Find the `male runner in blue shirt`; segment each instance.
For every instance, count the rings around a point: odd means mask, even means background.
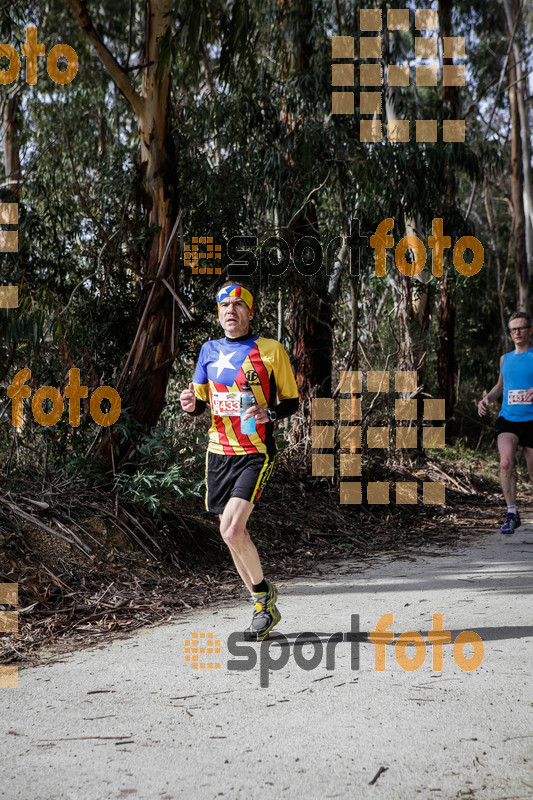
[[[277,588],[264,577],[258,553],[245,525],[272,472],[275,460],[276,447],[273,434],[275,422],[294,413],[298,406],[298,391],[287,353],[279,342],[256,335],[249,329],[253,315],[253,298],[251,290],[230,280],[223,285],[217,295],[219,321],[225,333],[225,338],[205,342],[201,349],[192,383],[180,395],[181,407],[191,415],[201,414],[209,401],[212,418],[206,464],[206,509],[219,515],[221,535],[228,546],[238,572],[252,594],[254,609],[252,623],[245,632],[245,639],[257,641],[267,638],[271,629],[279,622],[281,616],[275,604],[278,595]],[[256,433],[246,434],[241,431],[240,408],[240,394],[245,381],[251,386],[256,402],[242,418],[255,417]]]
[[[511,534],[521,525],[520,517],[516,507],[516,479],[514,473],[515,456],[518,445],[522,445],[530,479],[533,483],[533,349],[530,345],[533,328],[531,316],[525,312],[514,312],[509,319],[509,330],[515,344],[514,351],[504,354],[500,360],[500,372],[498,382],[478,403],[478,412],[481,417],[485,414],[489,403],[503,395],[502,407],[496,422],[497,439],[500,461],[500,480],[507,507],[507,515],[504,525],[500,528],[500,533]]]

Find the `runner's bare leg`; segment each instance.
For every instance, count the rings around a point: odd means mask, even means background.
[[[252,589],[252,586],[250,577],[244,565],[237,554],[237,552],[228,544],[228,548],[232,557],[235,566],[241,578],[251,593]],[[219,514],[219,519],[222,520],[222,514]]]
[[[505,500],[508,506],[516,504],[516,478],[514,472],[514,466],[515,456],[519,440],[516,435],[508,432],[504,432],[499,434],[497,438],[498,449],[500,458],[500,481]]]
[[[246,523],[254,507],[253,503],[241,498],[231,497],[225,507],[224,511],[220,516],[220,532],[229,549],[240,576],[251,593],[253,584],[259,584],[263,579],[263,573],[258,553],[246,527]]]
[[[525,447],[524,446],[523,450],[530,480],[533,484],[533,448]]]

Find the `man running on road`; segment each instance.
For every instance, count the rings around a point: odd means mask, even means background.
[[[251,624],[244,634],[246,640],[259,641],[268,637],[270,630],[280,621],[281,616],[275,604],[278,595],[277,588],[264,577],[258,553],[246,527],[246,523],[270,476],[275,462],[276,448],[273,432],[275,422],[293,414],[298,409],[298,392],[288,355],[279,342],[256,335],[249,329],[253,315],[253,296],[248,288],[230,281],[224,284],[216,296],[220,322],[226,338],[208,341],[202,345],[192,383],[179,395],[182,408],[191,415],[201,414],[209,401],[212,415],[206,463],[206,509],[219,515],[221,534],[229,549],[238,572],[251,593],[255,608]],[[251,386],[256,403],[243,415],[243,419],[255,418],[256,432],[246,435],[241,432],[240,395],[245,381]]]
[[[514,472],[515,455],[518,445],[522,446],[530,478],[533,482],[533,348],[529,345],[533,329],[533,323],[530,315],[524,312],[514,312],[509,319],[509,330],[515,344],[515,351],[504,354],[500,360],[500,372],[498,382],[478,403],[478,412],[481,417],[485,414],[489,403],[503,395],[502,407],[496,422],[497,439],[500,461],[500,482],[507,505],[507,517],[499,532],[511,535],[522,524],[516,506],[516,478]]]

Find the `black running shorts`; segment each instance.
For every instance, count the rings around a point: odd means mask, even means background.
[[[271,475],[275,461],[275,455],[262,454],[234,455],[229,456],[208,452],[206,458],[206,488],[205,504],[208,511],[219,514],[223,512],[226,505],[231,497],[238,497],[253,503],[257,503],[267,482]]]
[[[497,435],[504,432],[508,432],[516,435],[519,439],[519,444],[523,447],[533,448],[533,420],[518,422],[508,420],[501,416],[499,416],[496,421],[495,426]]]

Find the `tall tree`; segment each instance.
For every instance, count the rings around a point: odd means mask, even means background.
[[[175,293],[177,288],[177,270],[176,247],[172,243],[165,265],[161,264],[178,211],[174,146],[170,131],[170,83],[168,53],[171,30],[172,0],[145,0],[145,35],[141,58],[142,88],[140,93],[135,90],[128,73],[118,62],[105,43],[86,7],[80,0],[67,0],[83,32],[95,50],[110,76],[126,99],[136,119],[140,144],[139,162],[145,212],[152,231],[146,249],[143,288],[148,298],[142,325],[136,338],[118,388],[125,391],[122,397],[122,404],[145,430],[156,424],[163,407],[170,370],[175,356],[172,339],[172,311],[174,299],[168,287]],[[118,448],[116,437],[106,436],[101,440],[97,453],[109,466],[113,461],[112,447]],[[119,458],[132,444],[127,439],[120,447]]]
[[[6,178],[5,187],[11,191],[14,197],[18,197],[20,193],[20,160],[18,138],[20,105],[21,101],[21,88],[19,88],[6,99],[4,109],[4,159]]]
[[[509,86],[509,103],[511,122],[511,198],[513,223],[512,230],[517,306],[518,310],[529,311],[529,276],[526,234],[526,226],[531,224],[530,219],[526,219],[524,200],[525,195],[531,203],[531,182],[525,179],[529,178],[530,168],[527,141],[528,133],[525,112],[520,110],[523,105],[522,84],[522,73],[519,50],[516,44],[517,28],[522,5],[516,0],[504,0],[504,5],[509,46],[508,76]],[[529,189],[526,196],[526,185]],[[528,161],[526,165],[524,155]]]
[[[331,396],[332,319],[327,277],[322,268],[310,279],[294,268],[294,277],[291,283],[290,315],[288,323],[292,344],[292,357],[300,398],[303,402],[311,396]],[[305,237],[320,242],[317,209],[313,200],[302,200],[302,195],[314,187],[303,185],[299,179],[299,172],[303,171],[298,161],[299,149],[293,145],[303,136],[306,120],[292,110],[288,98],[283,99],[284,146],[284,164],[286,172],[288,191],[285,208],[290,217],[286,222],[288,238],[293,250]],[[300,86],[304,85],[305,78],[312,71],[313,45],[313,3],[309,0],[279,0],[278,6],[282,17],[286,43],[283,54],[282,77],[287,84],[297,79]]]
[[[414,276],[404,274],[395,269],[393,273],[398,293],[398,368],[402,370],[418,370],[419,383],[424,384],[425,338],[430,316],[428,277],[425,271]],[[403,195],[399,200],[396,215],[396,227],[405,229],[405,236],[420,237],[420,214],[415,204]],[[387,125],[403,118],[406,110],[400,89],[395,86],[387,86],[385,93],[385,115]],[[387,28],[384,32],[384,56],[387,68],[401,59],[407,44],[403,39],[404,34],[397,32],[393,35]],[[412,172],[408,183],[416,185],[420,178],[419,170],[406,168],[405,172]],[[391,146],[409,148],[405,143]],[[409,191],[409,199],[413,196]],[[413,158],[409,153],[408,158]],[[414,256],[413,250],[409,251]]]
[[[438,379],[439,396],[445,400],[446,414],[452,416],[455,403],[455,335],[456,306],[453,286],[450,282],[448,275],[452,266],[450,250],[447,249],[447,264],[445,265],[440,287],[439,310]],[[443,207],[441,216],[445,218],[453,211],[455,192],[455,176],[452,163],[448,163],[445,169],[445,184],[442,188]],[[450,37],[452,33],[452,22],[453,0],[439,0],[438,6],[439,32],[442,43],[445,37]],[[455,86],[442,86],[443,116],[454,119],[459,118],[459,94]],[[453,64],[453,58],[443,58],[443,65]]]
[[[508,35],[511,39],[516,75],[516,98],[519,111],[523,173],[523,197],[525,220],[526,251],[529,276],[533,271],[533,184],[531,162],[530,128],[528,114],[529,89],[527,64],[523,64],[522,54],[524,49],[519,47],[520,33],[524,28],[523,3],[520,4],[511,0],[503,0]]]

